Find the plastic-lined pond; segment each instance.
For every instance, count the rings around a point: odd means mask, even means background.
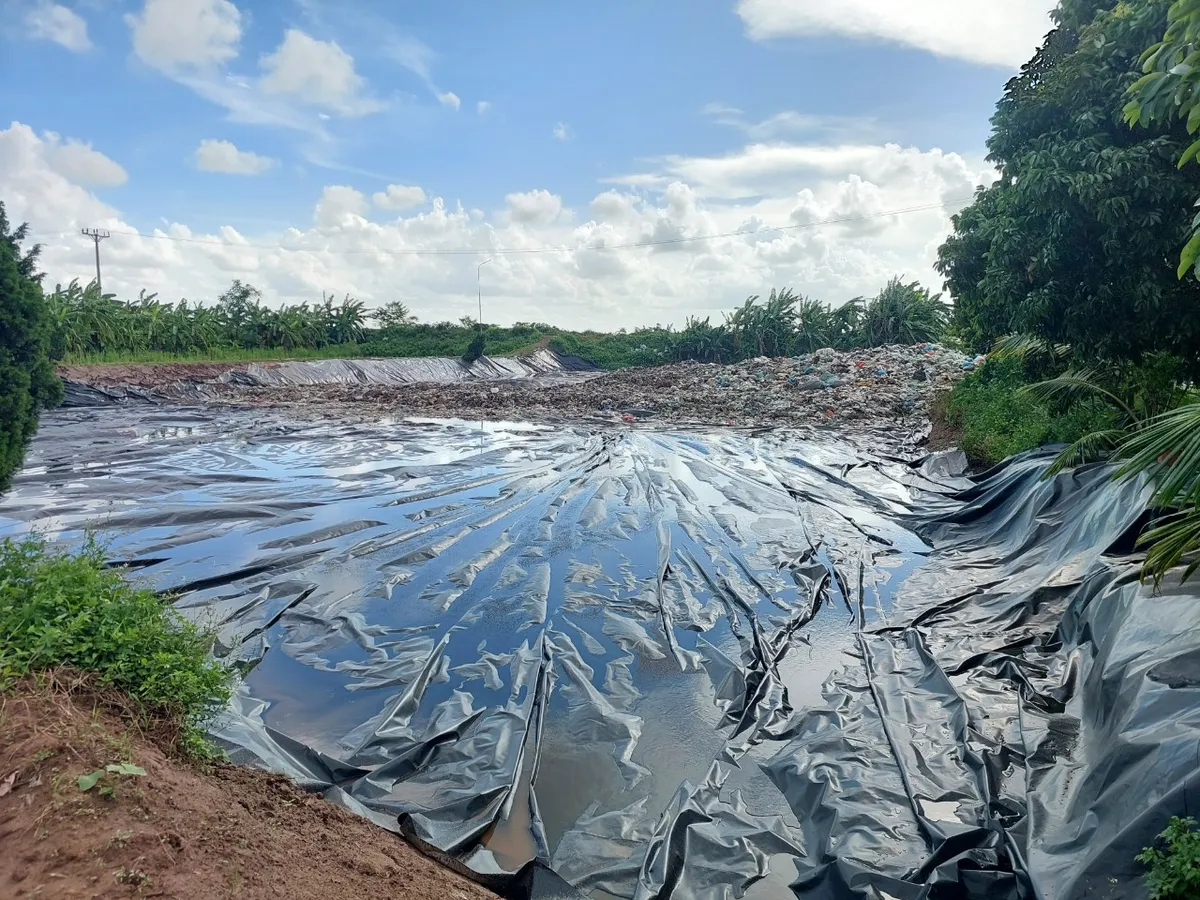
[[[879,897],[969,896],[1026,897],[1030,882],[1069,898],[1126,861],[1102,850],[1150,836],[1153,816],[1195,797],[1197,729],[1197,679],[1151,680],[1144,672],[1200,659],[1200,604],[1177,588],[1150,602],[1125,563],[1101,558],[1142,511],[1138,487],[1111,488],[1097,471],[1043,482],[1041,459],[1021,460],[977,485],[945,475],[935,461],[913,464],[776,433],[614,430],[434,421],[310,425],[264,413],[141,406],[61,411],[47,416],[23,472],[0,504],[0,532],[37,528],[68,545],[95,528],[138,579],[173,595],[180,610],[218,630],[217,652],[246,673],[241,692],[217,731],[237,759],[271,766],[487,875],[523,872],[526,889],[546,894],[558,877],[590,896],[766,896]],[[1155,759],[1134,759],[1131,715],[1145,707],[1158,730]],[[1128,715],[1097,719],[1088,691],[1100,691]],[[1138,810],[1110,806],[1117,791],[1141,789]],[[1097,775],[1115,760],[1129,769],[1118,786]],[[1092,644],[1091,616],[1106,617],[1105,644]]]

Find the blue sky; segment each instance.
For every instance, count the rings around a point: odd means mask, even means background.
[[[260,285],[274,301],[310,299],[324,289],[353,292],[373,304],[404,298],[426,319],[464,314],[478,261],[493,249],[562,247],[563,252],[501,256],[490,270],[496,321],[535,318],[592,326],[674,321],[731,307],[748,295],[785,283],[835,304],[878,288],[890,272],[937,281],[928,268],[955,204],[990,174],[983,157],[989,117],[1004,84],[1050,26],[1046,0],[1013,0],[998,11],[993,0],[611,0],[607,4],[441,2],[168,0],[6,0],[0,84],[0,199],[46,243],[45,266],[52,281],[88,276],[89,249],[73,236],[84,225],[108,227],[106,288],[131,295],[141,288],[204,300],[237,276]],[[698,239],[673,251],[587,249],[665,237]],[[760,236],[699,240],[709,235],[783,225],[803,228]],[[479,259],[418,254],[479,248]],[[940,204],[939,208],[879,219],[879,213]],[[155,231],[194,243],[128,236]]]

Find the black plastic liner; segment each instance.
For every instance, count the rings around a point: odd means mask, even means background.
[[[1169,582],[1156,597],[1124,554],[1147,499],[1140,484],[1115,485],[1096,467],[1044,481],[1047,455],[1021,457],[973,482],[960,478],[946,456],[913,462],[779,434],[609,431],[445,422],[304,425],[256,412],[144,407],[66,410],[47,416],[22,473],[0,505],[0,532],[37,528],[69,544],[99,526],[117,560],[218,631],[218,654],[245,672],[244,684],[215,731],[237,760],[268,766],[395,831],[506,896],[895,898],[1144,898],[1136,855],[1174,815],[1200,809],[1200,589]]]

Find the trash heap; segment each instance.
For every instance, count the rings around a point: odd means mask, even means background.
[[[927,426],[931,398],[948,389],[983,360],[933,343],[846,351],[827,348],[809,355],[787,358],[761,357],[733,365],[689,363],[614,371],[599,377],[557,380],[547,383],[536,380],[394,385],[305,385],[230,388],[221,396],[234,402],[276,406],[300,406],[314,414],[345,414],[353,411],[460,418],[559,421],[573,419],[619,423],[649,422],[741,426],[825,426],[864,431],[916,432]]]

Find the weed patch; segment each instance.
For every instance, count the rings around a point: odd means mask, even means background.
[[[132,701],[132,712],[144,720],[161,719],[179,722],[178,748],[190,754],[207,755],[202,726],[229,699],[230,673],[210,658],[211,635],[179,615],[153,592],[128,584],[119,571],[106,567],[102,550],[91,540],[78,555],[54,553],[37,537],[18,542],[7,540],[0,544],[0,687],[7,687],[23,676],[68,668],[92,675],[101,686],[116,689]]]

